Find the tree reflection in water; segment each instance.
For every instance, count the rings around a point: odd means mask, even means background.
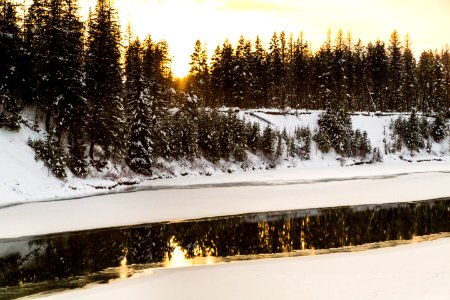
[[[10,254],[6,250],[15,245],[23,245],[23,240],[0,240],[0,253],[7,253],[0,257],[0,286],[17,287],[24,284],[58,280],[92,274],[113,267],[119,267],[118,277],[123,278],[128,276],[133,265],[160,263],[167,267],[184,266],[197,262],[186,259],[201,258],[200,263],[212,263],[215,257],[291,252],[295,250],[310,249],[325,249],[391,240],[408,240],[418,236],[442,232],[450,232],[450,199],[428,201],[411,203],[301,210],[284,212],[252,214],[175,223],[152,224],[134,227],[108,229],[47,236],[29,239],[27,248]]]

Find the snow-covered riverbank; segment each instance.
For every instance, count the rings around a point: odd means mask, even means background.
[[[262,171],[224,176],[175,179],[152,182],[145,187],[152,189],[146,191],[98,196],[73,200],[29,203],[0,209],[0,238],[7,238],[61,232],[168,221],[258,212],[352,205],[416,201],[446,197],[450,197],[450,168],[447,164],[436,164],[399,166],[388,168],[365,166],[346,168],[321,168],[308,170]]]
[[[344,253],[304,257],[239,262],[205,266],[189,267],[174,269],[151,269],[132,278],[116,281],[109,284],[90,287],[79,290],[65,292],[51,296],[46,299],[172,299],[295,299],[303,298],[314,299],[448,299],[450,292],[450,261],[448,257],[450,250],[450,238],[430,242],[352,253]]]
[[[85,179],[78,179],[71,175],[64,181],[57,180],[40,161],[35,161],[33,151],[26,143],[29,138],[34,139],[43,138],[43,134],[34,131],[23,125],[19,133],[0,129],[0,166],[0,207],[18,203],[73,198],[126,191],[131,183],[137,189],[147,186],[164,185],[206,184],[224,182],[264,180],[267,176],[282,180],[295,180],[333,178],[343,176],[349,177],[370,175],[383,175],[393,173],[405,173],[421,171],[449,169],[450,161],[448,138],[440,143],[433,143],[431,153],[424,150],[411,157],[408,150],[404,149],[398,153],[384,156],[383,161],[367,168],[351,167],[339,167],[355,164],[353,159],[340,159],[334,153],[322,154],[313,142],[311,152],[311,160],[303,161],[298,158],[287,158],[281,161],[275,170],[252,172],[253,168],[257,170],[268,167],[257,155],[250,155],[246,168],[242,168],[240,164],[229,161],[222,161],[215,165],[201,158],[192,161],[159,161],[153,177],[174,178],[169,180],[153,180],[134,174],[126,167],[109,163],[102,173],[90,168],[90,175]],[[238,112],[239,117],[249,122],[258,122],[262,128],[270,125],[281,132],[285,128],[288,134],[293,134],[296,128],[307,125],[313,132],[317,127],[319,112],[294,111],[283,114],[278,110],[249,110]],[[357,114],[351,116],[354,129],[367,132],[372,147],[377,147],[383,153],[385,141],[391,133],[390,123],[401,114],[379,116],[372,114]],[[230,172],[235,173],[230,176],[223,176]],[[206,178],[205,174],[213,176]]]

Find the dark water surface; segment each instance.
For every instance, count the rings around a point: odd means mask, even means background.
[[[9,299],[62,289],[81,287],[89,283],[106,283],[111,279],[128,277],[142,269],[156,267],[172,267],[240,260],[256,259],[262,257],[278,257],[362,250],[379,247],[393,246],[405,241],[428,240],[420,237],[440,233],[450,233],[450,198],[407,203],[314,209],[250,214],[179,222],[150,224],[138,226],[104,229],[25,238],[0,240],[0,299]]]

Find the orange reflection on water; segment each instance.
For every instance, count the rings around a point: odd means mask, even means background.
[[[171,253],[167,255],[164,264],[165,267],[174,268],[186,267],[196,265],[208,265],[213,264],[218,262],[218,259],[212,255],[211,250],[206,250],[202,251],[199,247],[194,250],[195,258],[187,258],[187,251],[182,248],[175,240],[173,236],[169,243],[173,249]]]

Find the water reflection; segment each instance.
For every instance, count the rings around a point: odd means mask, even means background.
[[[69,283],[84,277],[87,282],[94,280],[103,281],[112,278],[125,278],[131,275],[138,266],[145,265],[169,267],[184,267],[196,264],[216,263],[221,257],[252,256],[270,254],[287,255],[296,251],[307,251],[308,256],[325,249],[353,246],[377,242],[403,239],[408,240],[425,235],[442,232],[450,232],[450,198],[425,202],[304,210],[255,214],[176,223],[151,224],[143,226],[109,229],[48,236],[17,240],[0,240],[0,283],[0,297],[12,298],[18,295],[23,296],[37,292],[34,285],[44,286],[39,291],[50,289],[50,286],[65,287],[72,287]],[[5,249],[21,249],[9,253]],[[113,268],[113,272],[97,274]]]
[[[174,249],[170,252],[168,252],[165,262],[165,267],[175,268],[182,267],[186,267],[192,265],[190,261],[191,260],[186,259],[187,252],[183,249],[174,241],[176,237],[172,237],[170,241],[171,247]]]

